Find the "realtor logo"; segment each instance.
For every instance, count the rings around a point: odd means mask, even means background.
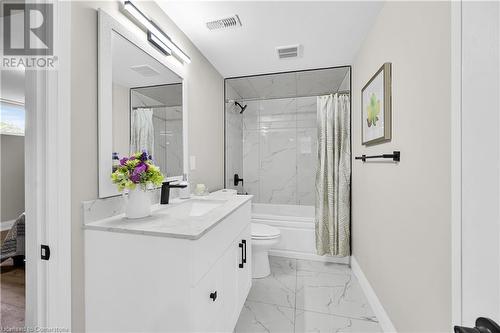
[[[54,51],[53,38],[53,4],[47,3],[13,3],[9,4],[4,4],[3,8],[4,12],[3,41],[4,56],[25,56],[29,55],[46,56],[52,56]]]

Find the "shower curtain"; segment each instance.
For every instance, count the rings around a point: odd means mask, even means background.
[[[316,196],[315,215],[316,247],[319,255],[350,256],[350,177],[351,173],[350,138],[350,107],[349,94],[336,94],[317,97],[318,150],[318,166],[316,176]]]
[[[133,109],[131,120],[131,138],[130,153],[132,154],[146,150],[148,154],[152,155],[154,158],[154,138],[153,115],[153,110],[148,108]]]

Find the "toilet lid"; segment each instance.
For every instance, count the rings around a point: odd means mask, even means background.
[[[251,230],[252,238],[257,238],[261,239],[266,238],[275,238],[279,236],[280,236],[280,230],[277,228],[268,225],[256,223],[252,223],[251,226]]]

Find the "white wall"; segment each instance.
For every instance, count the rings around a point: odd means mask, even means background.
[[[397,330],[401,332],[449,332],[451,328],[451,307],[450,174],[450,93],[450,55],[451,49],[450,4],[445,2],[386,2],[359,52],[352,71],[353,155],[389,153],[396,149],[401,151],[401,161],[398,165],[391,163],[363,163],[357,160],[353,160],[352,195],[353,218],[352,223],[353,253]],[[392,62],[392,86],[393,138],[391,142],[369,147],[361,146],[361,123],[360,111],[361,89],[384,62]]]
[[[72,142],[71,146],[72,156],[72,300],[72,332],[84,332],[84,284],[82,210],[81,201],[97,199],[97,179],[98,175],[97,146],[97,8],[101,7],[134,32],[139,29],[129,19],[119,12],[119,1],[87,2],[72,2],[72,22],[71,71],[71,90]],[[186,77],[188,81],[189,139],[189,153],[197,157],[196,170],[191,173],[191,181],[196,182],[204,182],[211,189],[223,188],[223,80],[220,75],[188,39],[153,2],[141,1],[140,6],[150,16],[175,40],[192,59],[192,63],[186,66]]]
[[[475,319],[481,315],[500,321],[500,257],[499,198],[500,138],[499,133],[500,51],[500,27],[499,23],[500,7],[499,2],[466,2],[462,3],[462,180],[462,305],[463,325],[474,326]]]
[[[25,196],[24,159],[24,136],[8,135],[0,135],[0,142],[1,146],[0,151],[0,166],[1,174],[0,178],[1,190],[1,201],[0,205],[1,217],[2,222],[13,220],[17,218],[20,214],[24,212],[25,206]]]

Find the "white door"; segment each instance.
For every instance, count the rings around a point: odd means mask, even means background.
[[[462,141],[461,146],[462,161],[461,192],[461,313],[462,325],[472,327],[476,318],[480,316],[487,317],[500,322],[500,202],[500,51],[500,4],[496,2],[483,2],[463,1],[461,8],[461,44],[461,107],[462,111],[461,128]]]

